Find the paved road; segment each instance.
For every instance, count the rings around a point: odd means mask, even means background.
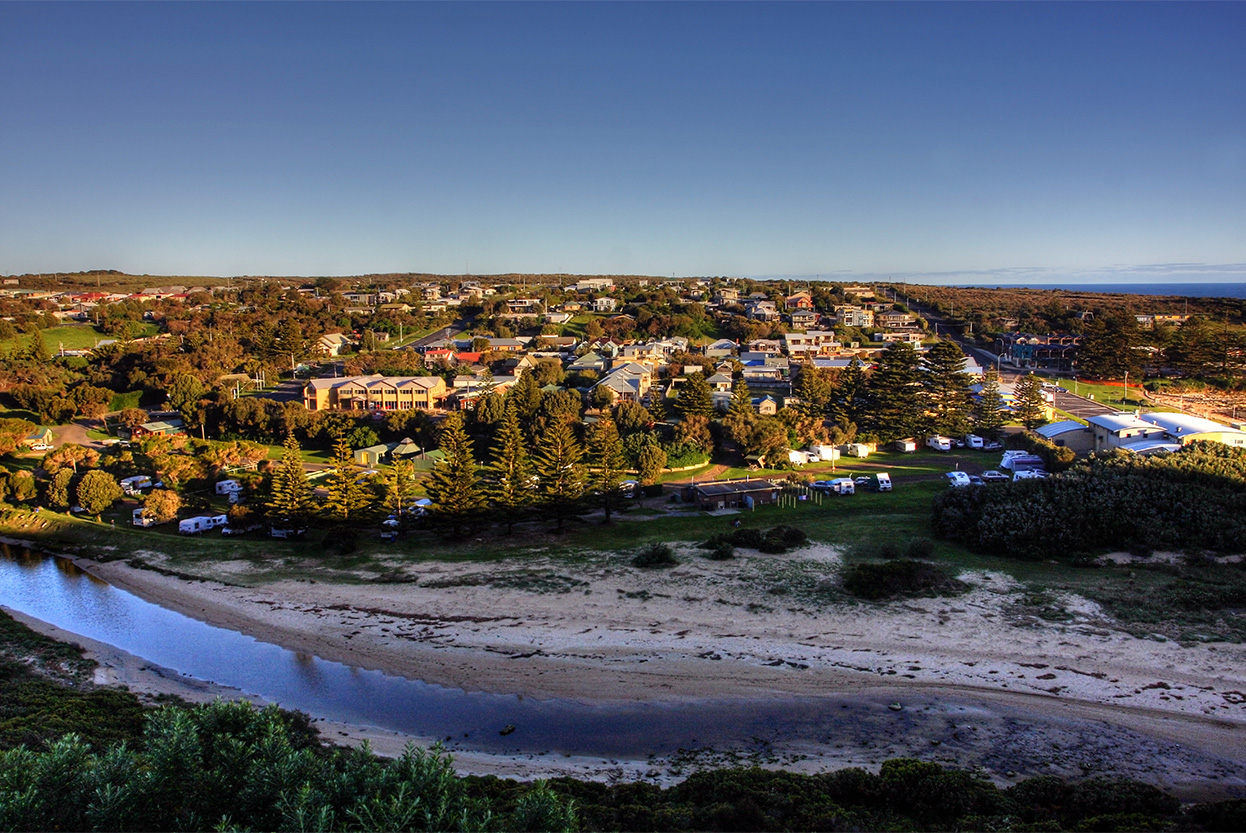
[[[1054,392],[1055,407],[1085,421],[1088,417],[1119,413],[1118,410],[1062,389]]]

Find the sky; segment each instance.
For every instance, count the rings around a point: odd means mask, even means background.
[[[0,274],[111,269],[151,275],[351,275],[380,272],[892,277],[935,283],[1046,281],[1246,281],[1246,3],[5,3],[0,3]]]

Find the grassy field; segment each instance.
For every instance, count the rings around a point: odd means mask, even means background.
[[[100,341],[113,338],[102,333],[91,324],[73,324],[47,328],[40,333],[47,351],[54,355],[62,348],[66,350],[94,349]],[[0,347],[6,349],[28,347],[32,335],[20,334],[15,338],[0,342]],[[157,334],[159,330],[154,324],[142,324],[142,330],[139,335],[145,337]]]

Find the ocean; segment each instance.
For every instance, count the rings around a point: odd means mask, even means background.
[[[1051,283],[960,284],[953,285],[962,288],[1026,288],[1040,290],[1063,290],[1077,292],[1116,293],[1163,296],[1232,298],[1246,300],[1246,283],[1229,283],[1113,283],[1087,284],[1067,283],[1063,284]]]

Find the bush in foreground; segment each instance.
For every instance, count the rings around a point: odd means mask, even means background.
[[[879,600],[907,597],[950,595],[962,592],[968,586],[931,564],[911,559],[901,559],[876,563],[869,562],[854,564],[846,570],[843,581],[844,590],[860,599]]]

